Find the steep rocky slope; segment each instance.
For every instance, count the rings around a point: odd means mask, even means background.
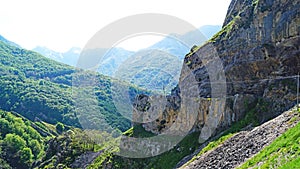
[[[236,134],[229,139],[224,143],[215,149],[204,154],[199,157],[197,157],[195,161],[181,168],[187,169],[214,168],[233,168],[239,165],[249,158],[250,158],[261,150],[268,145],[288,129],[295,126],[300,120],[300,115],[298,111],[296,111],[296,107],[289,111],[285,112],[281,115],[276,118],[261,125],[249,131],[243,131]]]
[[[217,132],[226,128],[235,122],[243,118],[250,110],[254,111],[258,123],[262,123],[278,115],[292,107],[296,102],[297,74],[300,69],[300,25],[300,1],[286,0],[287,1],[273,0],[233,0],[230,5],[228,11],[222,30],[204,45],[200,47],[193,48],[190,53],[186,55],[184,62],[178,87],[174,91],[171,96],[168,96],[168,103],[166,107],[155,121],[143,124],[146,130],[156,133],[166,132],[170,129],[174,131],[186,131],[190,129],[193,131],[201,131],[200,141],[206,140]]]

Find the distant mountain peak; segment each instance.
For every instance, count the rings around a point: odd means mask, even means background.
[[[75,66],[79,57],[81,50],[81,48],[77,47],[73,47],[68,50],[69,51],[63,52],[58,52],[43,46],[38,46],[33,49],[32,50],[41,54],[53,60],[63,63],[73,66]]]
[[[81,50],[81,48],[77,47],[73,47],[71,48],[66,52],[65,53],[73,52],[72,53],[80,54]]]

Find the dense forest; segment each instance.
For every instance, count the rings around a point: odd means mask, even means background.
[[[89,152],[89,153],[109,151],[110,149],[115,143],[117,139],[113,137],[110,133],[92,130],[83,130],[65,125],[61,123],[54,125],[43,122],[33,122],[16,113],[13,113],[0,110],[0,168],[10,169],[11,168],[23,169],[34,168],[53,168],[57,167],[64,168],[68,168],[73,165],[76,168],[81,168],[74,161],[79,158],[83,154]]]
[[[0,136],[0,165],[4,168],[8,168],[12,165],[11,167],[18,168],[23,168],[25,169],[30,167],[33,161],[39,159],[44,153],[44,140],[40,134],[31,126],[31,122],[27,121],[24,121],[21,117],[17,117],[10,113],[6,112],[0,110],[0,127],[1,131]]]
[[[130,126],[129,120],[122,117],[113,104],[111,87],[112,79],[96,73],[83,71],[54,61],[46,58],[38,53],[26,50],[18,47],[12,46],[0,41],[0,108],[7,111],[13,111],[17,112],[31,120],[40,120],[55,124],[58,122],[81,128],[80,122],[78,120],[80,114],[76,114],[74,99],[76,99],[72,92],[77,90],[76,86],[73,85],[74,81],[79,81],[90,76],[96,77],[96,82],[95,86],[92,86],[98,101],[97,105],[101,110],[101,115],[113,128],[117,128],[122,131],[127,130]],[[138,91],[134,86],[129,87],[130,94],[133,98],[137,91]],[[84,114],[85,118],[89,118],[89,111]],[[121,85],[126,85],[125,83]]]

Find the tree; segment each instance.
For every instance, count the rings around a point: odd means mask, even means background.
[[[33,155],[31,149],[27,147],[23,148],[20,152],[20,158],[22,163],[28,164],[32,162]]]
[[[22,166],[24,163],[23,164],[21,159],[20,161],[20,155],[23,154],[22,150],[26,147],[26,143],[24,139],[21,137],[15,134],[7,134],[4,139],[3,142],[3,149],[5,153],[4,158],[13,168],[28,168],[28,165],[29,163],[26,164],[26,166]],[[28,151],[29,150],[25,150],[23,151]],[[23,152],[25,153],[27,152]]]
[[[58,122],[56,125],[56,130],[60,133],[62,133],[64,130],[64,125],[62,123]]]
[[[0,166],[1,168],[10,169],[12,168],[6,161],[0,158]]]
[[[26,141],[21,137],[15,134],[7,134],[4,139],[4,142],[3,143],[12,150],[16,151],[16,152],[23,149],[26,145]]]
[[[11,127],[9,123],[6,119],[0,119],[0,127],[1,135],[4,137],[7,133],[11,132]]]
[[[40,155],[43,149],[43,147],[38,141],[34,139],[35,140],[30,140],[29,143],[29,147],[30,147],[35,158],[35,159],[39,158]]]

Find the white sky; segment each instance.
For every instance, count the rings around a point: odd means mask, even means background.
[[[222,25],[230,2],[232,0],[140,0],[109,0],[105,1],[97,0],[0,0],[1,7],[0,14],[0,34],[6,38],[28,49],[32,49],[36,46],[44,46],[57,51],[65,51],[74,46],[83,48],[87,42],[98,30],[115,21],[124,17],[136,14],[147,13],[158,13],[171,15],[177,17],[186,21],[197,27],[204,25]],[[147,36],[147,40],[150,44],[140,43],[144,38],[135,38],[130,41],[121,44],[124,48],[134,50],[148,46],[161,38],[156,36]]]

